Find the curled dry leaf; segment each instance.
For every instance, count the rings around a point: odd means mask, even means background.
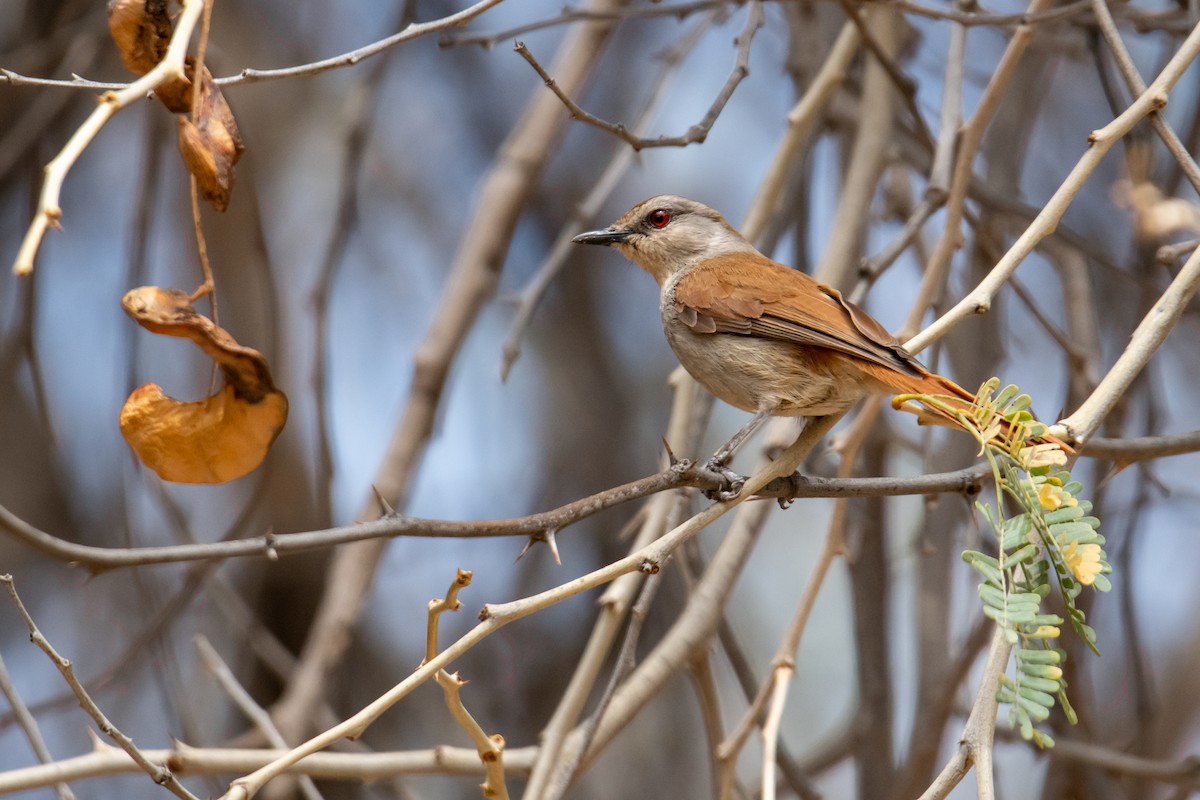
[[[154,89],[156,96],[174,114],[194,112],[192,120],[178,119],[180,151],[189,172],[196,177],[202,195],[217,211],[227,209],[234,179],[234,166],[245,149],[233,114],[208,67],[201,68],[199,109],[193,110],[193,83],[197,79],[194,59],[188,56],[184,68],[186,77],[166,82]],[[135,74],[145,74],[161,61],[168,49],[173,28],[168,11],[168,0],[110,0],[108,8],[110,31],[126,67]]]
[[[289,406],[285,395],[275,387],[265,358],[256,350],[240,345],[225,331],[195,310],[189,297],[181,291],[150,286],[129,291],[122,300],[123,309],[142,326],[153,333],[190,339],[217,363],[223,373],[224,385],[217,393],[201,401],[185,402],[168,397],[157,384],[149,383],[132,392],[120,414],[120,430],[140,460],[165,480],[186,483],[220,483],[240,477],[257,468],[286,421]]]
[[[209,71],[205,67],[200,90],[200,103],[192,121],[182,117],[178,118],[179,145],[183,159],[190,173],[196,177],[202,195],[217,211],[225,211],[228,205],[234,179],[234,168],[244,149],[235,119],[229,106]]]
[[[168,0],[110,0],[108,7],[108,19],[110,31],[126,68],[139,76],[148,72],[165,57],[173,30],[168,10]],[[169,110],[175,113],[185,113],[191,110],[193,66],[190,57],[185,67],[186,77],[168,81],[155,89],[155,94]]]
[[[173,27],[168,12],[168,0],[111,0],[108,4],[108,21],[110,32],[119,50],[123,64],[130,71],[140,75],[149,71],[162,60],[167,51]]]

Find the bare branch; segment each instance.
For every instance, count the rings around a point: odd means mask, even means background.
[[[580,21],[609,20],[639,18],[674,17],[681,20],[694,13],[707,10],[723,12],[730,5],[726,0],[698,0],[694,2],[671,5],[663,4],[647,6],[638,6],[608,10],[594,10],[566,6],[559,15],[527,23],[498,32],[473,34],[446,34],[438,41],[441,47],[454,47],[470,45],[479,45],[488,49],[503,41],[510,40],[530,32]]]
[[[1145,92],[1147,88],[1132,59],[1119,33],[1107,4],[1101,0],[1092,0],[1092,8],[1098,28],[1112,51],[1124,80],[1131,93],[1136,96]],[[1149,118],[1151,125],[1168,150],[1177,161],[1182,171],[1197,192],[1200,192],[1200,169],[1174,130],[1160,113],[1152,113]]]
[[[44,765],[53,763],[53,759],[40,732],[37,722],[20,696],[12,682],[2,657],[0,657],[0,693],[3,693],[11,708],[19,726],[23,732],[39,762]],[[55,782],[54,788],[59,800],[74,800],[74,795],[66,781]]]
[[[1200,286],[1200,249],[1197,249],[1135,330],[1128,345],[1089,398],[1073,413],[1057,425],[1073,442],[1085,443],[1157,350],[1186,308],[1190,300]]]
[[[454,14],[424,23],[411,23],[398,33],[349,52],[322,60],[287,68],[269,69],[245,68],[238,75],[219,79],[217,83],[222,86],[252,83],[313,75],[330,70],[355,65],[366,59],[379,54],[394,46],[437,32],[462,26],[504,0],[481,0],[467,8]]]
[[[763,23],[761,0],[750,0],[746,26],[735,40],[737,48],[737,58],[732,72],[703,118],[682,135],[651,138],[640,137],[630,132],[624,124],[607,122],[582,109],[544,68],[522,42],[516,42],[515,50],[527,61],[570,112],[572,118],[607,131],[628,143],[635,151],[655,147],[681,147],[705,141],[709,132],[740,82],[749,74],[749,51],[755,33]]]
[[[1080,189],[1112,146],[1144,118],[1165,105],[1170,91],[1200,51],[1200,25],[1197,25],[1149,88],[1117,118],[1089,136],[1089,147],[1034,220],[985,279],[957,304],[919,334],[904,344],[907,349],[915,353],[942,337],[950,329],[966,318],[989,311],[995,294],[1038,243],[1052,232]]]
[[[155,763],[136,747],[132,740],[109,721],[75,677],[72,663],[58,653],[37,627],[18,594],[11,574],[0,575],[0,581],[10,596],[13,603],[29,630],[31,641],[46,653],[77,697],[81,707],[96,723],[102,732],[114,740],[153,781],[184,800],[199,800],[184,787],[164,763]]]
[[[508,520],[450,521],[395,515],[368,522],[316,531],[267,535],[214,543],[115,548],[76,544],[39,530],[0,505],[0,528],[46,555],[95,572],[124,567],[224,558],[261,557],[275,560],[278,556],[354,542],[408,536],[427,538],[471,538],[530,535],[551,530],[558,531],[608,508],[663,491],[685,487],[712,490],[724,485],[722,476],[689,462],[680,462],[673,468],[570,503],[554,510]],[[946,492],[977,493],[987,469],[986,463],[955,471],[909,478],[874,478],[832,479],[796,474],[770,481],[755,492],[756,497],[783,500],[817,497],[887,496]]]
[[[205,5],[204,0],[183,0],[183,9],[177,21],[165,56],[156,66],[136,81],[115,92],[107,92],[99,97],[99,104],[69,140],[60,152],[45,168],[45,176],[36,215],[22,242],[15,260],[13,270],[17,275],[27,275],[32,271],[35,258],[45,233],[51,227],[59,227],[62,211],[59,202],[63,182],[74,163],[99,131],[114,115],[133,102],[143,99],[148,93],[168,81],[185,78],[184,65],[188,41]]]
[[[569,582],[529,597],[499,605],[487,604],[480,613],[480,624],[422,666],[407,678],[344,722],[319,734],[271,763],[249,775],[234,781],[224,798],[228,800],[249,800],[267,783],[306,756],[323,749],[343,738],[356,738],[382,714],[465,652],[503,626],[628,573],[639,571],[648,574],[656,573],[673,551],[777,477],[791,472],[816,443],[836,422],[840,415],[813,419],[792,445],[773,462],[751,477],[737,496],[722,502],[715,503],[659,539],[627,556]],[[604,723],[603,719],[596,740],[603,743]]]
[[[342,780],[368,783],[398,776],[435,773],[468,776],[483,775],[483,768],[474,749],[443,745],[432,749],[408,751],[347,753],[339,752],[316,753],[299,761],[288,773],[307,775],[320,779]],[[50,786],[57,782],[141,772],[140,767],[121,749],[101,744],[90,753],[39,766],[0,772],[0,795]],[[249,771],[262,767],[284,754],[286,750],[270,749],[198,748],[177,742],[173,749],[141,751],[150,761],[169,764],[176,774],[188,776],[229,774]],[[527,775],[538,748],[532,746],[506,750],[506,765],[510,774],[520,776]]]
[[[961,782],[974,764],[977,777],[977,795],[980,800],[994,800],[992,765],[992,749],[997,711],[997,693],[999,676],[1004,672],[1011,650],[1002,628],[996,626],[980,686],[960,740],[959,748],[934,781],[918,800],[942,800]]]
[[[257,703],[240,683],[232,671],[205,636],[199,634],[193,639],[205,666],[243,714],[260,730],[274,748],[287,749],[288,745],[274,724],[266,710]],[[307,800],[321,800],[322,796],[310,776],[302,775],[299,781],[300,791]]]

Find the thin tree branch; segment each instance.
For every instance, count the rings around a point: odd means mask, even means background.
[[[907,350],[917,353],[938,339],[964,319],[989,311],[995,295],[1024,259],[1041,240],[1052,233],[1076,195],[1113,145],[1145,117],[1163,107],[1171,90],[1200,51],[1200,25],[1197,25],[1149,88],[1120,115],[1107,125],[1089,135],[1088,148],[1051,198],[988,276],[956,305],[920,333],[904,344]]]
[[[157,65],[140,78],[117,91],[107,91],[99,97],[99,104],[71,137],[61,151],[45,168],[45,177],[39,199],[37,212],[18,250],[13,269],[16,275],[27,275],[32,271],[35,258],[45,233],[51,227],[58,228],[63,212],[59,204],[62,186],[68,172],[102,127],[121,110],[132,103],[142,99],[150,92],[167,81],[185,78],[184,65],[188,41],[205,5],[204,0],[183,0],[183,9],[176,22],[166,54]]]
[[[31,641],[49,657],[77,697],[82,708],[96,723],[102,732],[114,740],[153,781],[184,800],[199,800],[184,787],[165,764],[151,761],[134,743],[132,739],[120,731],[103,713],[75,677],[72,663],[58,653],[38,628],[18,595],[12,575],[0,575],[0,581],[10,596],[13,603],[29,630]]]
[[[503,604],[483,606],[478,625],[394,687],[347,720],[321,733],[256,772],[233,781],[224,800],[249,800],[267,783],[306,756],[319,751],[344,738],[357,738],[383,713],[464,653],[505,625],[634,571],[654,575],[677,548],[781,474],[790,473],[841,415],[813,419],[792,445],[774,461],[750,478],[736,497],[715,503],[651,544],[623,558],[566,583],[532,596]],[[604,726],[614,715],[610,713],[602,720],[597,736],[597,743],[607,742],[612,733]],[[628,713],[628,707],[618,713]]]
[[[402,509],[412,477],[429,440],[450,369],[486,301],[494,294],[517,223],[568,125],[555,98],[537,92],[517,120],[480,185],[475,208],[449,270],[446,291],[439,302],[428,331],[413,356],[413,372],[404,409],[393,432],[383,462],[372,483],[379,496],[394,507]],[[321,599],[296,671],[274,713],[282,731],[309,730],[310,710],[318,704],[326,681],[351,640],[349,632],[358,617],[382,558],[382,542],[341,550],[332,561]],[[612,31],[612,23],[594,22],[572,28],[562,40],[556,65],[564,84],[574,92],[585,83]],[[383,505],[372,498],[358,517],[371,520],[382,513]],[[591,6],[600,10],[622,7],[626,0],[593,0]]]
[[[316,753],[301,760],[287,773],[308,775],[314,778],[368,783],[405,775],[422,775],[435,772],[443,775],[484,776],[483,768],[474,749],[443,745],[427,750],[352,753],[330,752]],[[52,786],[54,783],[141,772],[141,768],[123,750],[98,742],[93,752],[44,765],[0,772],[0,795]],[[142,750],[143,755],[152,762],[168,764],[178,776],[216,775],[248,772],[268,764],[288,751],[277,749],[198,748],[176,742],[174,749]],[[527,775],[538,748],[531,746],[506,750],[506,765],[509,773],[515,776]]]
[[[206,637],[198,635],[193,639],[205,667],[242,713],[263,735],[272,747],[286,751],[289,746],[272,721],[268,712],[257,703],[240,683],[232,671]],[[310,776],[302,775],[299,780],[300,792],[308,800],[321,800],[322,796]]]
[[[4,695],[20,728],[23,732],[39,762],[43,765],[52,764],[54,760],[45,743],[36,720],[23,701],[12,682],[2,657],[0,657],[0,690]],[[53,785],[59,800],[74,800],[74,795],[67,782],[59,781]]]
[[[624,124],[608,122],[582,109],[536,59],[523,42],[515,43],[515,51],[525,59],[568,110],[572,118],[606,131],[626,142],[636,151],[646,148],[663,147],[681,147],[706,141],[709,132],[737,87],[749,73],[749,53],[754,34],[762,26],[763,18],[761,0],[750,0],[747,21],[743,30],[735,40],[737,55],[734,68],[726,82],[701,120],[689,128],[684,134],[675,136],[641,137],[631,133]]]
[[[1136,96],[1145,92],[1147,88],[1130,55],[1118,31],[1107,3],[1103,0],[1092,0],[1092,10],[1096,20],[1096,24],[1112,52],[1124,80],[1131,93]],[[1195,190],[1200,194],[1200,169],[1174,130],[1160,113],[1152,113],[1149,118],[1149,122]]]
[[[725,485],[723,476],[688,462],[678,462],[673,468],[593,495],[549,511],[507,520],[453,521],[394,515],[368,522],[316,531],[267,535],[211,543],[123,548],[113,548],[77,544],[39,530],[0,505],[0,527],[19,540],[52,557],[95,572],[124,567],[240,557],[264,557],[272,560],[284,555],[361,541],[410,536],[425,538],[481,538],[503,536],[523,536],[560,530],[613,506],[664,491],[681,488],[718,489]],[[820,497],[890,496],[946,492],[977,493],[988,470],[985,463],[960,470],[908,478],[871,478],[833,479],[795,474],[770,481],[756,492],[756,498],[784,500]]]
[[[999,677],[1005,670],[1011,650],[1002,628],[996,626],[979,688],[956,752],[919,800],[943,800],[959,784],[974,764],[977,778],[977,797],[981,800],[994,800],[995,796],[993,781],[992,752],[998,703],[996,699]]]
[[[514,317],[502,347],[501,380],[506,380],[511,369],[520,354],[520,340],[544,294],[576,249],[573,238],[596,214],[633,163],[636,156],[636,150],[619,145],[616,151],[594,186],[568,216],[547,256],[532,279],[519,295]],[[678,76],[686,57],[710,28],[726,12],[723,3],[717,11],[700,20],[669,50],[661,56],[662,70],[653,84],[655,88],[641,110],[633,127],[636,136],[642,136],[668,96],[668,90]]]
[[[1089,397],[1077,410],[1054,427],[1065,433],[1069,441],[1085,444],[1157,350],[1180,317],[1200,285],[1200,248],[1190,257],[1168,288],[1156,302],[1132,334],[1129,344]]]
[[[315,75],[329,70],[356,65],[366,59],[379,54],[394,46],[437,32],[462,26],[504,0],[481,0],[462,11],[437,19],[422,23],[411,23],[398,33],[343,54],[318,61],[287,68],[269,69],[245,68],[238,75],[218,79],[217,83],[222,86],[243,84]]]

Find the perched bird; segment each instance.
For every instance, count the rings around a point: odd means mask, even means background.
[[[974,400],[973,394],[942,376],[929,372],[878,322],[831,287],[762,255],[715,210],[683,197],[662,194],[638,204],[606,229],[583,233],[573,238],[578,243],[612,246],[655,278],[661,288],[660,310],[666,338],[683,367],[716,397],[755,415],[713,458],[709,465],[722,471],[738,447],[770,416],[819,416],[845,411],[864,396],[877,393],[945,395],[962,408]]]

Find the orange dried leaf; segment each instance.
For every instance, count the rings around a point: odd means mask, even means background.
[[[287,420],[288,398],[274,386],[266,359],[258,351],[238,344],[229,334],[195,310],[188,295],[180,291],[145,286],[128,292],[121,302],[125,311],[146,329],[159,334],[190,339],[218,363],[226,383],[218,393],[201,401],[185,402],[170,398],[156,384],[145,384],[130,395],[119,417],[122,433],[139,458],[165,480],[192,483],[217,483],[243,476],[257,467]]]
[[[168,13],[167,0],[110,0],[108,7],[108,22],[111,34],[118,48],[123,63],[130,71],[140,75],[149,71],[162,60],[167,51],[173,27]]]
[[[126,440],[142,462],[164,480],[185,483],[221,483],[244,476],[259,466],[287,417],[287,400],[281,392],[272,392],[255,404],[240,399],[231,385],[227,384],[216,394],[203,400],[187,402],[168,397],[157,384],[149,383],[133,391],[120,413],[120,428]]]
[[[219,212],[227,208],[234,180],[234,167],[245,149],[232,111],[209,71],[205,69],[202,78],[199,108],[191,121],[181,117],[178,121],[180,150],[189,172],[196,177],[203,197]]]

